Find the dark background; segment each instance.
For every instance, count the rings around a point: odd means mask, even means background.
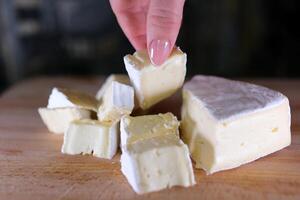
[[[41,75],[74,75],[124,73],[123,56],[134,51],[119,27],[111,10],[108,0],[0,0],[0,92],[14,82],[30,77]],[[188,54],[188,75],[199,74],[210,74],[228,77],[278,77],[287,78],[300,77],[300,71],[299,50],[300,46],[299,35],[299,1],[293,0],[259,0],[243,1],[233,0],[221,1],[187,0],[185,5],[183,22],[177,44]]]

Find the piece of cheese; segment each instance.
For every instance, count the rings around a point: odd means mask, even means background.
[[[125,66],[136,93],[138,102],[140,107],[145,110],[149,108],[153,105],[175,93],[182,85],[184,81],[186,72],[186,54],[182,52],[179,48],[174,48],[169,58],[160,66],[155,66],[151,64],[148,54],[146,50],[136,52],[132,55],[125,55],[124,60]]]
[[[165,114],[149,115],[134,117],[127,116],[122,118],[121,123],[121,147],[122,151],[121,160],[121,169],[134,191],[140,194],[159,190],[177,185],[187,187],[195,184],[195,182],[192,165],[189,154],[188,147],[180,140],[178,131],[179,123],[174,115],[170,113]]]
[[[116,153],[118,145],[119,137],[119,123],[108,123],[102,122],[95,120],[76,120],[71,122],[69,127],[64,136],[64,140],[63,145],[61,149],[62,153],[74,155],[79,154],[92,154],[97,157],[102,158],[111,159]]]
[[[109,76],[102,85],[100,89],[98,91],[96,95],[96,99],[100,101],[101,99],[102,101],[102,98],[105,92],[110,86],[113,81],[116,81],[123,84],[130,85],[132,84],[130,84],[130,80],[128,76],[129,75],[121,74],[113,74]]]
[[[91,117],[91,111],[83,109],[77,108],[56,108],[52,109],[46,108],[39,108],[38,111],[44,123],[47,127],[49,131],[58,134],[62,134],[66,131],[68,127],[70,122],[74,120],[84,119],[88,118],[87,119]]]
[[[193,159],[196,163],[196,167],[204,169],[208,174],[223,170],[234,168],[262,157],[279,150],[291,144],[291,137],[290,126],[291,120],[289,102],[287,98],[280,93],[261,86],[210,76],[204,76],[198,75],[184,85],[183,92],[182,120],[181,127],[183,140],[189,147]]]
[[[134,107],[134,90],[132,87],[125,84],[120,83],[116,81],[112,81],[109,88],[108,87],[103,96],[102,103],[98,110],[98,118],[100,121],[115,122],[119,121],[123,115],[129,115],[132,111]]]
[[[98,108],[98,102],[95,97],[88,95],[88,94],[73,90],[60,88],[53,88],[51,93],[49,97],[48,104],[47,108],[67,108],[65,107],[81,108],[91,110],[97,112]]]

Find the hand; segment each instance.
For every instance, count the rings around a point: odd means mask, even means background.
[[[136,50],[147,49],[152,63],[156,65],[161,65],[169,56],[175,44],[179,31],[181,25],[184,2],[184,0],[110,0],[111,6],[123,31]]]

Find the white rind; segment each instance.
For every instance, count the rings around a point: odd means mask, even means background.
[[[61,92],[56,88],[53,88],[48,100],[48,103],[47,108],[53,109],[54,108],[62,108],[71,107],[76,108],[77,106],[68,99],[66,95]]]
[[[141,71],[136,69],[134,63],[130,60],[128,56],[125,56],[123,60],[124,60],[124,62],[126,70],[127,71],[131,81],[131,83],[133,86],[135,90],[135,94],[137,97],[138,102],[141,104],[143,101],[144,103],[144,97],[142,93],[141,80]]]
[[[58,88],[54,87],[49,97],[48,102],[47,108],[52,108],[50,109],[57,108],[80,108],[90,110],[97,112],[99,102],[98,101],[95,97],[91,96],[90,95],[79,91],[61,88]]]
[[[123,174],[126,178],[129,183],[135,192],[141,194],[139,183],[141,182],[140,179],[139,173],[136,169],[138,168],[138,166],[136,162],[136,159],[132,159],[134,158],[128,152],[124,151],[124,153],[122,150],[121,160],[120,158],[121,166],[121,170]]]
[[[132,111],[134,107],[134,90],[132,87],[125,84],[120,83],[116,81],[112,81],[110,86],[106,90],[102,99],[102,103],[98,110],[98,119],[101,121],[116,122],[120,120],[123,116],[131,114]]]
[[[187,91],[191,91],[196,98],[197,99],[201,100],[202,103],[216,120],[225,120],[231,118],[239,117],[240,115],[249,114],[265,108],[270,108],[271,106],[275,106],[283,102],[286,97],[280,93],[276,91],[269,89],[265,87],[243,82],[230,80],[219,77],[211,76],[207,76],[197,75],[184,85],[183,89]]]
[[[130,80],[128,76],[124,74],[113,74],[109,76],[102,85],[100,89],[98,91],[96,95],[96,99],[101,100],[102,100],[102,98],[105,92],[110,86],[113,81],[115,81],[119,82],[123,84],[130,85]]]
[[[89,119],[91,115],[91,111],[83,109],[75,108],[57,108],[53,109],[45,108],[39,108],[38,111],[42,120],[47,127],[49,131],[54,133],[57,134],[63,134],[67,129],[69,125],[69,123],[75,120],[84,119]]]
[[[112,159],[113,157],[117,152],[119,146],[120,140],[120,123],[118,122],[119,123],[115,123],[110,129],[109,137],[108,141],[109,141],[107,157],[108,159]]]
[[[127,129],[126,131],[126,126],[128,126],[127,121],[128,121],[126,117],[123,117],[120,122],[120,148],[121,148],[126,145],[127,141],[128,138],[130,133],[128,133]]]

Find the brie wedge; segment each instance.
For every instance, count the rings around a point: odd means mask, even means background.
[[[47,108],[64,108],[66,107],[81,108],[94,111],[97,112],[98,106],[98,102],[95,97],[89,95],[78,91],[68,89],[58,88],[53,88],[51,93],[49,97],[48,104]]]
[[[49,131],[58,134],[63,134],[67,129],[71,121],[76,120],[88,118],[92,117],[91,116],[91,111],[83,109],[75,108],[56,108],[52,109],[46,108],[39,108],[38,111],[44,123],[47,127]]]
[[[174,48],[169,58],[160,66],[155,66],[151,64],[148,54],[146,50],[136,52],[132,55],[125,55],[124,60],[125,66],[136,93],[138,102],[140,107],[145,110],[149,108],[153,105],[175,93],[182,85],[184,81],[186,72],[186,54],[182,52],[179,48]]]
[[[113,74],[109,76],[105,81],[101,87],[98,91],[96,95],[96,99],[99,100],[101,100],[106,90],[109,88],[113,81],[116,81],[123,84],[130,85],[130,80],[128,76],[124,74]]]
[[[182,122],[181,127],[183,140],[189,147],[193,159],[196,163],[196,167],[204,169],[208,174],[223,170],[234,168],[262,157],[279,150],[291,144],[291,135],[290,128],[291,120],[289,102],[287,98],[280,93],[264,87],[242,82],[228,80],[216,77],[198,75],[184,85],[183,92]]]
[[[170,113],[154,115],[149,115],[134,117],[127,116],[122,118],[121,123],[121,146],[122,150],[121,161],[121,169],[134,191],[140,194],[159,190],[177,185],[187,187],[195,184],[195,182],[192,165],[189,155],[188,147],[180,140],[178,131],[179,123],[174,115]]]
[[[116,153],[118,145],[119,131],[119,123],[108,123],[100,122],[96,120],[78,120],[71,122],[69,127],[64,136],[64,141],[61,152],[64,153],[73,155],[80,154],[92,154],[97,157],[102,158],[111,159]]]
[[[112,81],[110,86],[105,92],[103,98],[102,103],[98,110],[98,118],[100,121],[113,122],[118,122],[121,118],[121,117],[125,115],[129,115],[132,111],[134,107],[134,89],[130,86],[120,83],[116,81]]]

